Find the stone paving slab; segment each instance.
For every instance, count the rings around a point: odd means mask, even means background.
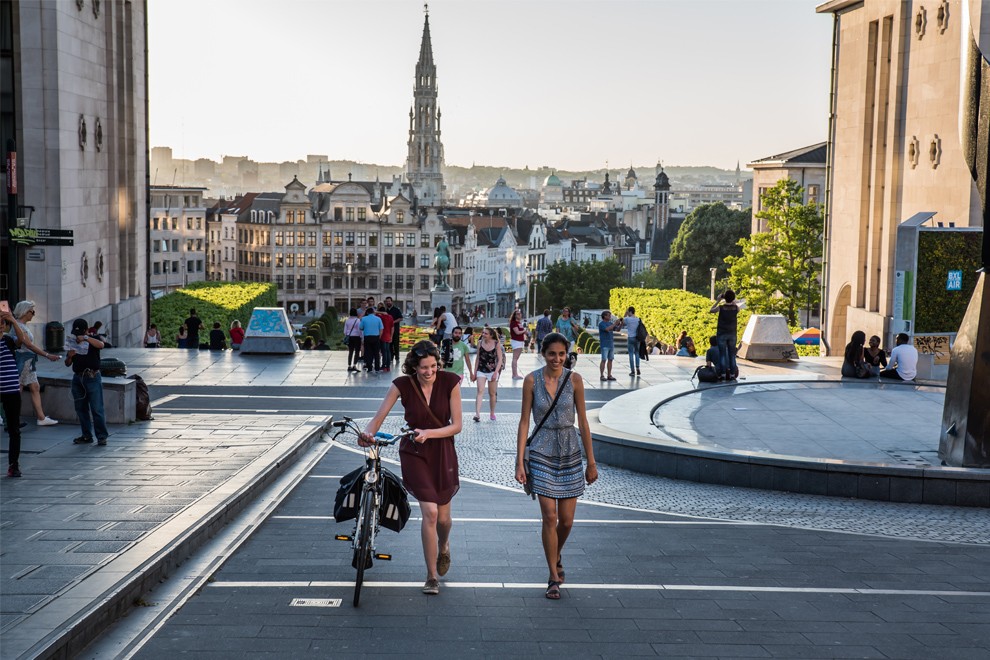
[[[127,610],[147,585],[184,560],[207,525],[216,525],[235,514],[242,502],[260,489],[291,457],[320,435],[327,418],[319,416],[260,417],[156,414],[156,420],[127,426],[113,426],[107,447],[71,444],[79,428],[67,424],[41,429],[26,429],[21,464],[24,478],[0,480],[0,527],[4,539],[0,551],[0,632],[3,638],[3,658],[43,656],[55,649],[77,649],[105,621]],[[214,437],[209,428],[224,432]]]

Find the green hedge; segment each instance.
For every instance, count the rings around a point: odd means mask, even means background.
[[[983,236],[980,232],[943,231],[919,231],[915,326],[916,333],[957,333],[979,276],[976,270],[980,267]],[[958,291],[946,291],[948,273],[951,269],[962,271],[962,288]]]
[[[161,335],[163,347],[176,347],[176,337],[180,327],[189,315],[189,310],[195,308],[205,330],[200,333],[200,341],[208,341],[208,334],[214,322],[219,322],[226,335],[233,320],[239,320],[245,329],[248,325],[251,314],[256,307],[276,307],[276,289],[272,283],[215,282],[196,282],[151,302],[151,322],[157,325]]]
[[[585,330],[582,330],[575,341],[582,354],[599,354],[601,349],[599,339],[594,336]]]
[[[314,341],[314,346],[321,339],[325,340],[330,348],[336,350],[345,348],[342,335],[342,327],[336,309],[329,309],[319,318],[306,324],[305,327],[307,335],[312,337]]]
[[[610,307],[614,314],[623,315],[629,306],[635,307],[637,315],[643,320],[649,334],[665,344],[674,344],[683,329],[694,340],[697,352],[701,355],[709,348],[708,338],[716,333],[717,315],[709,312],[713,302],[707,297],[677,289],[664,289],[620,288],[611,290]],[[743,308],[738,315],[737,332],[740,339],[753,312]],[[794,345],[799,356],[819,356],[819,346]],[[793,334],[801,328],[789,327]]]

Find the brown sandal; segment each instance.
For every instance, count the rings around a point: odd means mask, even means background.
[[[560,584],[563,584],[565,580],[565,574],[561,559],[558,559],[556,566],[558,576]]]
[[[548,587],[544,596],[548,599],[555,600],[559,600],[561,597],[560,590],[559,588],[561,583],[557,581],[551,580],[548,583]]]

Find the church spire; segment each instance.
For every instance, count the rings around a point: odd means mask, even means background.
[[[429,20],[429,13],[428,4],[424,4],[425,18],[419,60],[417,70],[426,67],[433,67],[434,64],[433,59]]]
[[[440,140],[440,113],[437,103],[438,93],[429,22],[428,5],[424,5],[425,15],[423,33],[419,58],[415,68],[414,101],[410,114],[409,138],[407,143],[406,178],[413,187],[416,196],[423,205],[432,206],[442,204],[444,189],[442,170],[444,161],[442,144]]]

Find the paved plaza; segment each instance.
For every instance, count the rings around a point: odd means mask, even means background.
[[[381,550],[396,554],[395,562],[375,564],[359,617],[350,608],[348,545],[331,540],[336,528],[328,518],[337,477],[361,461],[352,444],[330,445],[321,430],[329,415],[369,418],[391,377],[345,374],[342,354],[310,352],[287,358],[161,350],[114,352],[151,384],[156,420],[113,427],[108,447],[73,446],[76,425],[25,429],[22,479],[0,479],[2,657],[39,657],[55,651],[72,653],[135,603],[140,605],[92,646],[85,657],[116,657],[125,646],[140,657],[163,657],[181,652],[204,657],[383,654],[612,656],[638,654],[692,657],[928,657],[934,647],[955,657],[985,657],[990,651],[990,514],[987,509],[888,503],[708,485],[654,477],[602,466],[600,482],[587,489],[567,556],[568,580],[561,603],[544,600],[536,505],[522,495],[512,476],[520,381],[503,380],[497,422],[467,423],[458,443],[463,487],[455,508],[455,565],[438,600],[417,593],[423,576],[415,520],[400,536],[383,531]],[[687,379],[697,362],[678,358],[659,358],[643,364],[643,378],[600,383],[595,359],[582,358],[578,366],[588,383],[589,408],[596,409],[621,394]],[[196,549],[208,535],[234,525],[252,500],[271,508],[253,527],[197,563]],[[835,377],[835,361],[816,360],[788,366],[744,365],[744,373],[807,379]],[[166,593],[183,565],[206,566],[195,579],[210,579],[185,594],[177,613]],[[343,598],[340,608],[316,610],[289,606],[293,598]],[[121,631],[153,616],[140,634]],[[535,355],[523,355],[523,371],[537,367]],[[289,486],[276,488],[295,466],[299,472]],[[472,392],[465,392],[464,410],[473,410]]]

